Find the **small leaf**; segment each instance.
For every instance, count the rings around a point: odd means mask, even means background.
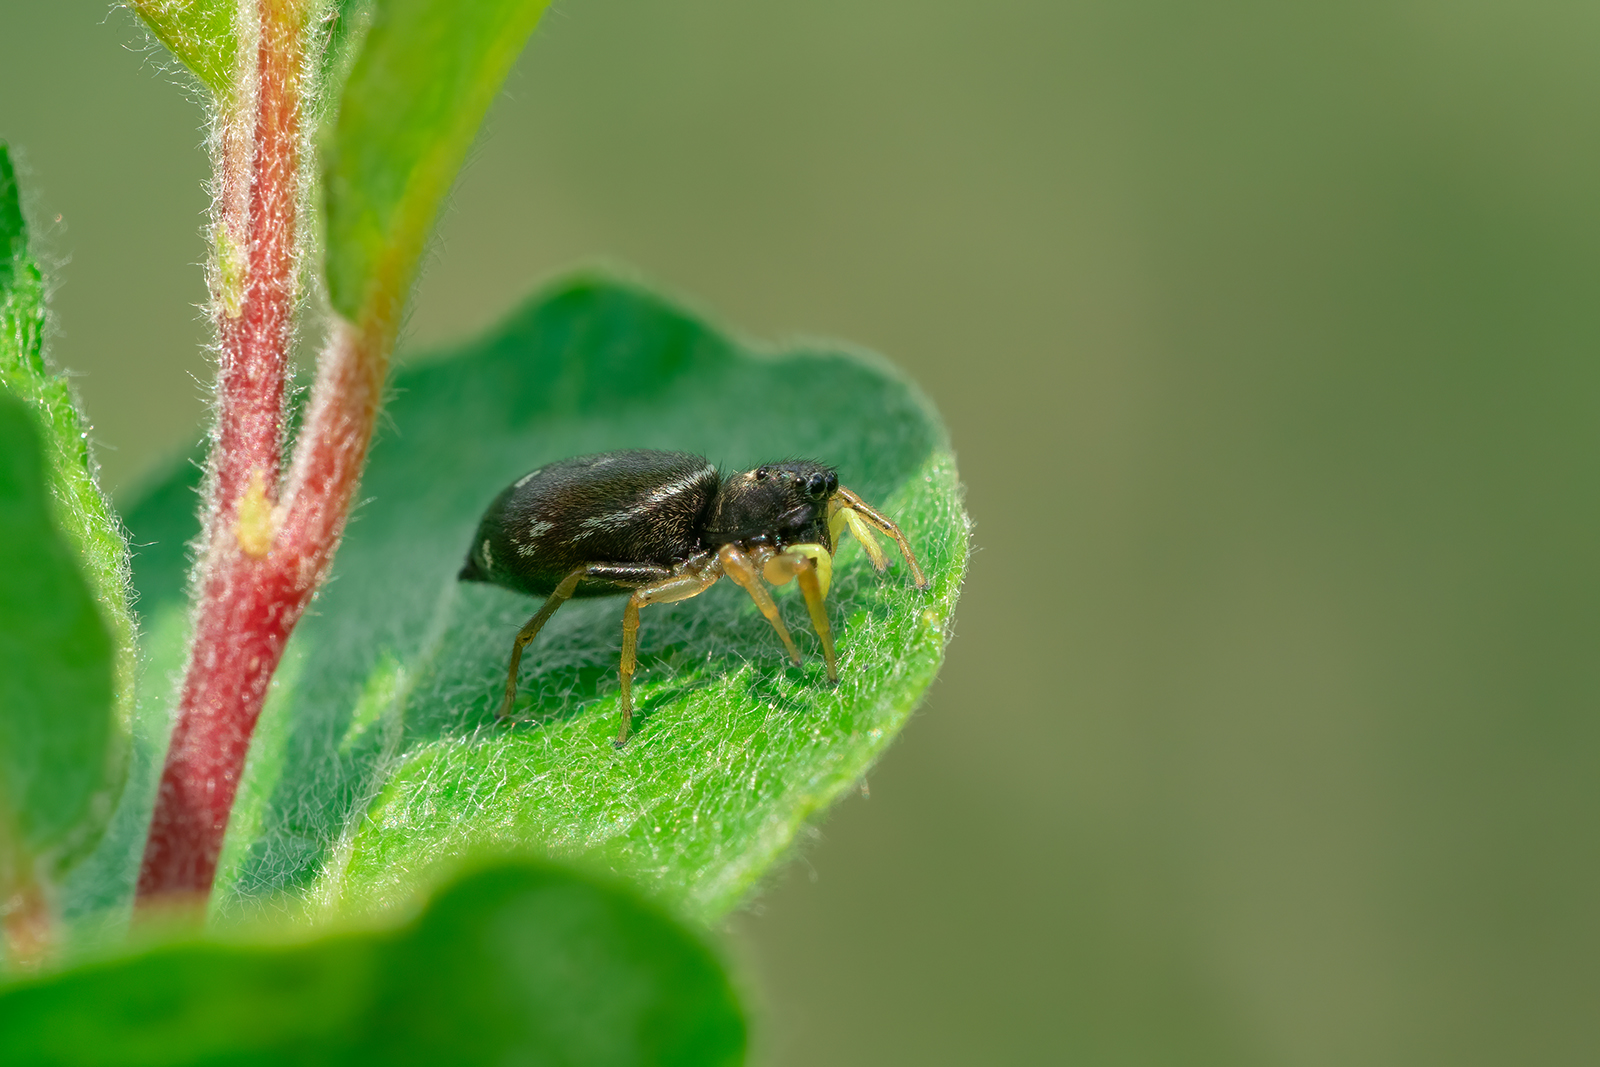
[[[15,174],[6,145],[0,143],[0,380],[0,399],[5,402],[6,440],[0,450],[5,516],[0,522],[0,800],[15,838],[33,859],[48,861],[40,876],[52,879],[98,839],[123,780],[136,660],[131,619],[127,606],[128,561],[120,529],[93,477],[85,427],[64,377],[50,374],[43,354],[45,318],[43,275],[29,257]]]
[[[219,97],[229,97],[232,92],[238,43],[233,22],[236,0],[128,0],[130,5],[159,40]]]
[[[634,895],[553,866],[523,862],[471,874],[442,893],[413,925],[397,932],[341,934],[290,947],[207,942],[171,945],[0,991],[0,1043],[8,1063],[105,1065],[216,1063],[242,1064],[581,1064],[591,1067],[734,1064],[742,1061],[746,1029],[737,999],[716,958],[697,937]]]
[[[787,851],[803,824],[856,784],[892,740],[938,669],[967,554],[967,525],[945,432],[925,398],[878,358],[814,345],[776,355],[744,347],[649,293],[602,279],[576,278],[543,293],[485,338],[397,374],[389,412],[394,430],[378,440],[332,580],[294,634],[258,729],[223,853],[216,906],[225,912],[282,902],[285,893],[362,910],[404,900],[426,881],[432,863],[478,845],[588,854],[702,918],[726,912]],[[852,540],[836,561],[830,611],[841,654],[841,685],[829,688],[804,607],[789,585],[777,596],[807,660],[795,669],[749,598],[726,583],[689,602],[646,608],[641,631],[638,733],[625,750],[615,750],[621,603],[611,597],[566,605],[524,657],[518,724],[495,722],[512,636],[538,605],[526,596],[455,580],[480,514],[501,487],[543,462],[625,446],[698,450],[729,470],[800,454],[838,464],[842,481],[902,523],[933,585],[918,593],[900,561],[881,577]],[[183,467],[127,518],[143,548],[136,563],[143,608],[157,618],[181,619],[183,543],[193,535],[193,466]],[[182,627],[164,626],[148,647],[158,663],[182,654]]]
[[[333,308],[355,322],[366,306],[399,302],[408,290],[440,203],[451,185],[489,105],[549,0],[477,0],[469,5],[448,0],[374,0],[371,22],[342,92],[326,165],[325,188],[327,219],[326,273]]]

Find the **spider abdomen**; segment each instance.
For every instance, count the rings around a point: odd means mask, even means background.
[[[533,595],[548,595],[574,568],[595,562],[668,568],[701,550],[701,530],[721,486],[717,470],[704,457],[688,453],[644,450],[624,450],[562,460],[531,471],[506,488],[486,510],[459,578],[482,581]],[[591,578],[580,583],[573,596],[613,595],[629,587]]]

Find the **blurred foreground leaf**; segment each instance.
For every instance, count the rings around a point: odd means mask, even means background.
[[[939,667],[967,553],[967,526],[946,434],[925,399],[880,359],[818,345],[768,355],[738,344],[653,295],[614,282],[578,277],[539,295],[486,337],[398,374],[389,411],[394,429],[376,444],[357,511],[327,587],[294,634],[259,726],[222,857],[216,907],[237,912],[292,893],[316,904],[361,911],[399,903],[414,894],[436,864],[470,847],[538,848],[593,857],[695,915],[710,918],[731,908],[791,845],[803,823],[857,783],[904,723]],[[804,607],[791,585],[777,594],[807,661],[790,668],[773,633],[744,593],[726,582],[692,601],[648,608],[643,617],[636,738],[615,750],[621,602],[611,597],[566,605],[524,657],[518,724],[494,720],[512,636],[538,605],[524,596],[455,579],[480,514],[498,490],[533,467],[566,456],[623,447],[693,449],[734,470],[783,456],[810,455],[838,464],[843,482],[902,522],[933,584],[919,594],[899,561],[882,577],[850,539],[837,559],[830,611],[841,652],[841,685],[829,688]],[[150,636],[150,703],[170,700],[159,665],[178,662],[183,648],[183,543],[193,535],[193,466],[182,467],[127,516],[141,549],[135,568]],[[129,858],[99,891],[101,907],[125,897],[137,854],[132,841],[107,848]]]
[[[0,991],[0,1046],[9,1065],[300,1064],[565,1064],[604,1067],[667,1065],[710,1067],[741,1062],[746,1033],[737,1000],[715,957],[694,935],[632,895],[555,867],[522,863],[470,875],[441,894],[412,926],[396,932],[333,935],[300,945],[168,944],[136,957],[110,960]]]
[[[18,877],[49,881],[96,842],[122,785],[134,664],[131,621],[126,607],[127,557],[120,531],[92,476],[84,426],[64,377],[49,374],[43,357],[45,314],[43,278],[29,254],[15,175],[6,146],[0,142],[0,869],[0,911],[6,904],[5,882]]]

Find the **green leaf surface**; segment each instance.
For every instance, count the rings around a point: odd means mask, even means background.
[[[787,851],[804,822],[854,786],[899,730],[938,669],[965,563],[968,531],[948,438],[926,399],[879,358],[818,344],[772,353],[738,343],[647,291],[585,276],[542,292],[484,338],[410,367],[394,380],[390,430],[378,440],[332,579],[294,634],[257,731],[222,858],[216,906],[225,912],[284,906],[283,895],[358,912],[407,900],[447,858],[469,848],[528,847],[593,858],[701,918],[726,912]],[[851,539],[837,556],[829,608],[841,655],[841,684],[830,688],[803,604],[790,584],[776,595],[807,661],[791,668],[770,628],[743,591],[724,582],[696,599],[643,612],[636,738],[615,749],[621,606],[613,597],[564,606],[524,658],[516,724],[495,721],[512,637],[538,605],[520,594],[455,580],[481,512],[500,489],[531,468],[566,456],[626,447],[698,450],[728,470],[801,454],[837,464],[842,481],[902,523],[933,585],[919,593],[899,560],[881,577]],[[135,573],[150,624],[152,661],[173,663],[182,652],[183,543],[193,535],[193,467],[187,464],[127,516],[141,549]],[[155,670],[148,700],[163,699]]]
[[[210,89],[219,97],[228,97],[232,94],[238,43],[233,20],[235,0],[128,0],[129,4],[158,39]]]
[[[399,931],[336,934],[296,946],[198,942],[165,945],[137,956],[104,961],[0,991],[0,1043],[7,1065],[31,1065],[340,1064],[542,1064],[593,1067],[712,1066],[742,1062],[746,1033],[738,1001],[717,959],[696,936],[632,894],[553,866],[524,862],[471,874],[444,891],[415,923]]]
[[[447,0],[375,0],[362,45],[343,87],[325,168],[326,228],[326,274],[332,306],[352,322],[361,319],[363,308],[404,299],[441,201],[449,189],[492,100],[549,0],[477,0],[469,5]]]
[[[4,401],[4,441],[0,445],[0,644],[0,804],[10,837],[34,859],[48,861],[41,875],[52,878],[96,842],[123,783],[136,660],[131,619],[127,605],[128,561],[121,530],[93,477],[84,424],[64,377],[50,373],[44,355],[46,317],[43,275],[30,257],[15,175],[7,147],[0,142],[0,371],[0,401]]]

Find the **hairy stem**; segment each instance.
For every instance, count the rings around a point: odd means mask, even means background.
[[[298,0],[262,0],[254,13],[254,48],[242,50],[240,80],[246,90],[235,94],[217,137],[216,263],[212,274],[220,352],[217,421],[209,464],[202,550],[196,571],[193,639],[173,733],[139,878],[139,900],[207,897],[251,734],[285,643],[332,555],[355,476],[339,501],[327,498],[299,504],[278,499],[296,284],[297,207],[299,203],[304,13]],[[309,509],[318,513],[337,509],[338,519],[315,526],[321,542],[278,538],[280,517]],[[330,492],[332,483],[318,483],[317,492]]]

